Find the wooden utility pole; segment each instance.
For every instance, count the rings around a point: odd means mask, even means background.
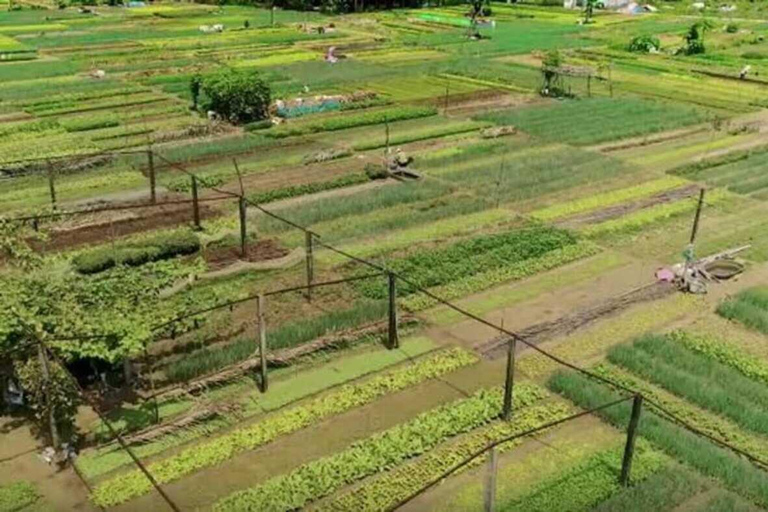
[[[306,277],[307,279],[307,289],[306,296],[308,301],[311,302],[312,298],[312,286],[314,278],[313,242],[313,234],[308,231],[305,234]]]
[[[239,197],[239,213],[240,227],[241,249],[241,257],[246,259],[247,255],[247,237],[246,214],[246,201],[244,196]]]
[[[49,190],[51,203],[53,210],[57,210],[57,202],[55,186],[54,167],[50,160],[48,162],[48,174]]]
[[[502,416],[505,421],[509,421],[512,417],[514,378],[515,355],[516,349],[516,338],[511,338],[508,342],[507,358],[506,375],[503,407]]]
[[[389,348],[394,349],[399,348],[398,326],[396,300],[397,296],[396,285],[396,277],[394,273],[388,271],[388,285],[389,305],[388,309],[389,313],[388,334]]]
[[[197,179],[195,175],[191,175],[191,187],[193,203],[193,220],[195,229],[200,230],[201,228],[201,224],[199,207]]]
[[[497,480],[498,457],[498,453],[495,447],[492,447],[488,452],[488,462],[484,493],[484,512],[493,512],[495,511]]]
[[[51,441],[53,448],[58,451],[61,447],[61,443],[57,425],[56,424],[55,407],[51,397],[51,381],[50,372],[47,354],[42,342],[38,342],[38,354],[44,381],[44,390],[46,405],[48,412],[48,419],[50,431]]]
[[[632,412],[628,429],[620,479],[620,484],[625,487],[629,485],[630,481],[631,468],[637,433],[637,428],[639,423],[642,407],[642,395],[637,394],[634,398]]]
[[[261,392],[264,393],[268,390],[267,364],[266,351],[266,332],[264,295],[258,295],[256,304],[257,308],[258,337],[260,364],[261,386]]]
[[[156,204],[157,200],[156,193],[156,178],[154,162],[154,156],[151,148],[147,150],[148,172],[150,188],[150,199],[152,204]]]

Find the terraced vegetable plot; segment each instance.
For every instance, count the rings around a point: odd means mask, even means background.
[[[155,2],[151,5],[31,8],[27,1],[0,14],[0,383],[9,371],[27,379],[42,361],[33,337],[44,337],[180,510],[268,510],[384,511],[439,481],[400,510],[481,510],[487,469],[482,455],[446,478],[453,467],[498,441],[497,511],[756,510],[768,508],[768,478],[761,468],[717,446],[718,441],[768,461],[765,262],[768,258],[765,164],[765,27],[759,9],[740,0],[736,16],[706,8],[716,23],[704,34],[705,53],[693,56],[680,51],[694,18],[677,6],[632,16],[598,9],[594,23],[579,23],[584,13],[542,1],[490,5],[473,38],[466,5],[387,9],[344,14],[247,6]],[[86,403],[77,412],[77,467],[87,487],[70,470],[55,472],[35,457],[51,426],[30,429],[34,414],[1,418],[0,474],[0,510],[44,510],[50,502],[74,509],[161,510],[168,504]],[[747,244],[745,273],[735,280],[711,284],[708,297],[686,296],[655,282],[655,270],[678,263],[688,242],[700,187],[708,188],[695,249],[696,257]],[[268,115],[237,123],[194,107],[197,80],[227,69],[258,72],[271,91]],[[646,397],[629,488],[619,484],[630,403],[567,419],[619,397],[598,380],[609,379]],[[506,330],[524,333],[539,350],[517,344],[512,420],[502,420]],[[659,37],[659,52],[629,52],[629,42],[638,34]],[[653,401],[702,431],[698,436],[666,420]],[[541,94],[555,72],[563,97]],[[440,302],[447,299],[483,319],[480,323]],[[600,379],[561,370],[568,365],[590,368]]]

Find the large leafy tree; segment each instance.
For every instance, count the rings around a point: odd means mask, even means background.
[[[216,113],[234,124],[246,123],[267,118],[271,99],[271,92],[269,86],[256,71],[249,70],[225,69],[211,75],[203,77],[200,83],[200,94],[199,102],[202,109]],[[193,80],[198,80],[197,76]]]

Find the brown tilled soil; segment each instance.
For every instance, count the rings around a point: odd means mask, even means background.
[[[112,212],[98,213],[91,215],[83,222],[84,217],[80,218],[77,225],[55,227],[50,231],[48,239],[43,242],[34,240],[30,241],[31,246],[38,251],[57,251],[69,249],[88,244],[98,244],[129,235],[155,229],[192,224],[192,203],[157,206],[135,210],[126,210],[129,214],[116,215]],[[218,216],[219,212],[203,202],[200,206],[200,214],[202,220]]]
[[[544,341],[569,334],[581,328],[598,320],[620,312],[635,304],[660,299],[673,293],[677,290],[673,285],[666,283],[655,283],[635,289],[617,297],[608,298],[593,308],[575,311],[555,320],[538,323],[518,331],[517,334],[532,344],[537,345]],[[485,356],[491,358],[499,357],[506,353],[507,336],[499,336],[492,340],[477,344],[474,348]],[[519,352],[528,348],[524,343],[518,343],[515,350]]]
[[[226,267],[239,260],[254,262],[280,258],[288,254],[289,250],[280,246],[278,242],[272,239],[260,239],[247,245],[246,250],[247,254],[244,258],[241,254],[241,246],[237,245],[207,249],[202,253],[208,265],[210,270],[217,270]]]
[[[666,191],[645,199],[621,204],[607,208],[581,214],[568,218],[558,222],[559,226],[571,229],[590,224],[594,224],[615,218],[621,217],[639,210],[644,209],[661,204],[675,201],[695,195],[700,189],[700,185],[690,185],[680,188]]]

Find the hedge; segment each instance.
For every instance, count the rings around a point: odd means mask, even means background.
[[[114,247],[105,247],[82,253],[75,257],[72,262],[75,270],[82,274],[92,274],[104,271],[118,265],[139,266],[149,262],[172,258],[181,255],[193,254],[200,249],[200,241],[194,233],[185,230],[161,234],[139,242],[119,244]]]

